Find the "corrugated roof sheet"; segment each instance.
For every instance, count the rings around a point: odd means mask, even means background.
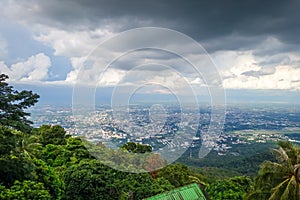
[[[178,188],[171,191],[147,198],[146,200],[206,200],[205,196],[204,195],[201,190],[197,184],[193,184]]]

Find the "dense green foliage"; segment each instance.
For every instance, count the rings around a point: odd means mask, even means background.
[[[6,186],[11,186],[17,180],[21,181],[29,179],[33,179],[34,164],[31,162],[30,157],[26,156],[26,154],[22,151],[18,151],[18,145],[21,139],[21,132],[7,128],[0,125],[0,153],[1,151],[0,158],[0,175],[2,184]]]
[[[251,187],[252,182],[250,178],[248,177],[235,177],[228,180],[219,180],[211,184],[205,189],[207,193],[211,200],[222,200],[226,199],[235,200],[242,200],[245,193],[249,191]]]
[[[0,199],[13,200],[25,200],[29,199],[34,200],[46,200],[50,199],[50,197],[49,190],[48,192],[42,183],[40,183],[28,180],[23,182],[15,181],[14,185],[8,189],[2,186],[2,188],[0,185]]]
[[[209,184],[214,182],[218,180],[221,180],[228,179],[235,176],[242,176],[242,174],[225,168],[209,167],[193,167],[195,166],[189,168],[196,174],[202,178],[200,179]]]
[[[194,172],[186,166],[180,163],[176,163],[167,166],[159,170],[158,171],[157,175],[159,176],[157,177],[162,177],[168,180],[173,186],[178,187],[179,187],[190,184],[191,183],[197,183],[200,185],[204,186],[207,184],[203,181],[205,178],[205,177],[201,175]]]
[[[14,199],[16,194],[21,199],[31,199],[31,196],[36,196],[37,199],[140,199],[154,195],[175,188],[165,177],[154,178],[148,173],[142,173],[134,174],[118,171],[103,164],[89,154],[80,138],[66,137],[65,132],[61,127],[49,126],[43,126],[37,129],[33,129],[30,134],[35,144],[42,143],[45,145],[33,145],[36,150],[26,154],[22,151],[18,150],[18,144],[29,136],[28,135],[9,128],[0,126],[1,147],[1,166],[0,171],[1,197],[8,199]],[[42,136],[46,133],[60,136],[55,140],[51,137]],[[32,187],[32,190],[26,190],[27,187]]]

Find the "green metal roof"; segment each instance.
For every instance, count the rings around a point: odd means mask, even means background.
[[[171,191],[147,198],[146,200],[206,200],[205,196],[204,195],[198,185],[194,183],[194,184],[189,185],[179,188],[175,189]]]

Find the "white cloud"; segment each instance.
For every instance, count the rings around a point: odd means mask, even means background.
[[[100,28],[93,30],[84,30],[70,31],[62,30],[54,28],[40,26],[36,28],[39,29],[40,34],[35,36],[34,39],[47,45],[51,47],[55,50],[54,55],[59,56],[64,56],[69,57],[73,68],[67,75],[66,80],[65,79],[66,84],[72,84],[76,82],[77,76],[83,64],[87,57],[97,46],[99,44],[106,39],[114,35],[115,34],[108,29],[104,28]]]
[[[246,71],[254,70],[258,70],[260,68],[256,65],[256,61],[253,55],[252,56],[252,51],[217,51],[211,55],[213,60],[217,66],[221,74],[226,76],[228,73],[237,75],[241,74]]]
[[[114,69],[108,69],[108,70],[104,72],[101,79],[99,80],[98,85],[99,86],[112,86],[116,85],[121,81],[124,76],[126,72],[122,70]]]
[[[89,30],[75,31],[68,31],[62,30],[46,27],[39,27],[41,33],[34,38],[38,41],[44,43],[52,47],[55,51],[55,55],[74,57],[85,56],[89,53],[102,41],[112,36],[114,34],[110,30],[106,29],[98,29],[90,31]]]
[[[48,76],[48,70],[51,65],[51,61],[50,58],[43,53],[39,53],[28,58],[26,61],[13,64],[9,67],[3,62],[0,62],[0,69],[1,73],[4,73],[9,75],[10,76],[10,80],[13,81],[20,82],[18,81],[24,82],[39,81],[46,80]]]
[[[204,81],[198,77],[194,79],[195,80],[190,81],[190,84],[198,85],[202,85],[203,86],[204,85]]]
[[[73,70],[68,73],[65,81],[67,82],[65,83],[71,83],[71,84],[75,82],[76,80],[81,67],[83,66],[83,64],[86,59],[86,57],[84,56],[82,57],[74,57],[70,58],[73,69]]]
[[[211,55],[213,60],[218,67],[220,75],[223,79],[223,87],[235,89],[277,89],[300,90],[300,68],[297,68],[297,57],[295,56],[290,56],[291,60],[288,62],[283,62],[283,64],[272,67],[268,66],[260,66],[258,63],[262,58],[253,55],[253,51],[220,51]],[[104,73],[102,79],[99,84],[101,86],[112,86],[117,85],[125,76],[126,78],[121,84],[142,84],[146,81],[151,82],[155,82],[165,86],[179,88],[184,94],[184,88],[179,86],[188,86],[184,82],[188,83],[192,87],[205,87],[205,77],[199,77],[199,75],[184,68],[186,67],[191,67],[183,63],[182,65],[178,65],[178,59],[170,58],[152,57],[148,54],[146,59],[142,58],[145,54],[131,57],[127,55],[122,61],[120,67],[112,67]],[[68,74],[67,81],[75,81],[80,68],[84,60],[84,57],[74,57],[71,59],[74,67],[74,70]],[[147,67],[147,62],[167,65],[173,70],[177,71],[178,75],[176,75],[163,67],[152,66],[143,68],[141,67],[134,70],[134,73],[130,72],[131,68],[143,64]],[[102,71],[98,69],[102,66],[100,63],[97,69],[88,69],[85,75],[97,78],[96,70],[100,74]],[[267,61],[273,58],[272,56],[264,58]],[[296,62],[294,66],[289,63]],[[125,67],[126,64],[131,67]]]
[[[299,55],[297,56],[295,52],[275,54],[270,54],[256,55],[258,49],[250,51],[222,51],[216,52],[211,56],[219,69],[220,74],[223,79],[223,87],[233,89],[277,89],[296,90],[300,90],[300,80]],[[265,43],[266,45],[273,41],[276,43],[272,45],[267,46],[261,46],[261,51],[269,51],[281,44],[276,40],[268,38]],[[273,61],[275,57],[277,60]]]
[[[273,74],[262,76],[257,77],[241,75],[236,77],[225,79],[223,83],[225,88],[232,88],[237,89],[235,88],[244,89],[281,89],[296,90],[300,90],[300,68],[296,68],[289,66],[279,66],[275,68],[275,72]]]

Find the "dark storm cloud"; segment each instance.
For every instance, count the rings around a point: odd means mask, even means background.
[[[187,34],[198,40],[203,40],[235,34],[247,37],[272,35],[288,43],[299,43],[300,28],[299,15],[300,1],[264,0],[266,1],[254,0],[219,0],[201,1],[197,0],[191,1],[159,0],[146,1],[136,0],[131,1],[117,0],[103,1],[81,0],[66,0],[62,1],[54,0],[52,1],[36,1],[39,6],[38,12],[31,11],[27,14],[34,15],[34,20],[41,23],[45,23],[70,29],[90,28],[94,28],[99,25],[115,23],[115,29],[118,31],[126,30],[130,28],[144,26],[161,26],[174,29]],[[250,45],[252,41],[248,41]]]

